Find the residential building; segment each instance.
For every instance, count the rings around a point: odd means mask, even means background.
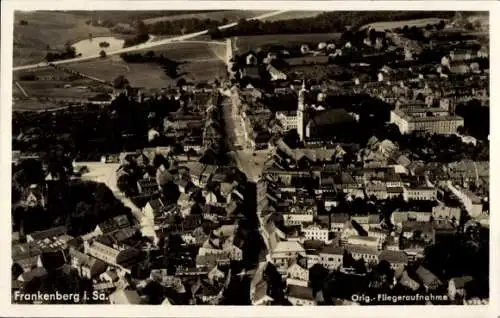
[[[433,201],[436,199],[437,195],[437,189],[433,187],[421,186],[419,187],[405,187],[403,197],[404,195],[405,200],[408,200]]]
[[[452,134],[457,132],[457,128],[464,125],[464,120],[462,117],[454,115],[440,116],[413,116],[410,112],[410,115],[400,110],[392,110],[390,117],[390,122],[395,124],[399,127],[401,134],[407,134],[416,131],[424,131],[437,134]]]
[[[319,253],[320,261],[321,265],[330,270],[336,270],[342,267],[343,262],[344,248],[331,244],[325,246]]]
[[[329,231],[327,227],[323,227],[317,224],[312,224],[302,228],[302,233],[303,231],[306,240],[317,240],[325,242],[325,243],[329,241]]]
[[[107,268],[107,264],[103,261],[94,257],[85,254],[73,248],[70,248],[69,253],[71,260],[71,266],[77,270],[79,275],[83,278],[92,279],[97,276],[105,272]]]
[[[447,206],[443,204],[441,204],[432,208],[432,217],[436,220],[455,220],[456,223],[459,223],[461,218],[461,211],[459,207],[453,207]]]
[[[452,301],[456,299],[457,298],[462,298],[466,297],[466,284],[470,283],[471,282],[475,279],[471,276],[462,276],[460,277],[456,277],[452,278],[449,280],[448,289],[448,295]]]
[[[357,235],[355,236],[351,236],[347,238],[347,244],[359,246],[363,246],[375,249],[380,250],[382,249],[383,241],[377,237],[369,236],[361,236]]]
[[[287,270],[286,275],[286,279],[287,285],[296,285],[300,286],[307,287],[309,282],[309,269],[301,264],[301,262],[294,262]]]
[[[331,216],[331,223],[330,221],[331,227],[331,231],[334,232],[342,232],[346,225],[350,220],[350,218],[349,214],[345,213],[340,213],[336,214],[332,213]]]
[[[286,292],[286,296],[290,303],[295,306],[309,306],[316,305],[315,297],[313,297],[313,292],[312,288],[308,287],[301,286],[295,285],[288,285]]]
[[[299,242],[295,241],[279,241],[276,246],[271,252],[271,257],[273,261],[279,272],[285,273],[292,261],[293,261],[297,258],[299,254],[303,254],[305,251],[303,247]]]
[[[285,226],[300,225],[307,223],[312,223],[314,218],[315,212],[315,207],[311,206],[303,206],[297,205],[292,207],[287,211],[282,213],[283,218]]]
[[[480,217],[483,213],[483,206],[481,198],[469,190],[467,189],[463,189],[456,187],[448,180],[448,187],[452,192],[454,194],[458,197],[464,206],[466,210],[472,218],[476,218]]]
[[[380,252],[378,249],[370,247],[357,245],[348,245],[347,244],[346,249],[351,255],[355,260],[363,259],[366,263],[377,263],[379,262],[379,258]]]
[[[424,267],[423,266],[419,266],[415,272],[415,274],[427,291],[431,291],[435,290],[440,287],[442,283],[434,274]]]
[[[102,238],[105,237],[100,237],[90,242],[85,240],[84,244],[84,248],[85,254],[88,254],[105,262],[110,265],[126,269],[140,261],[142,253],[138,250],[132,247],[124,245],[119,245],[108,242]]]
[[[379,256],[379,261],[383,261],[384,260],[388,262],[393,270],[397,273],[402,273],[405,268],[408,264],[409,260],[408,261],[408,256],[403,251],[382,250]]]

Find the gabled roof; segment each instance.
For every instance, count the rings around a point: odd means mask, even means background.
[[[274,253],[285,252],[303,252],[305,251],[301,244],[295,241],[279,241],[277,245],[272,252]]]
[[[312,301],[316,300],[315,299],[313,295],[313,291],[312,289],[313,288],[296,285],[288,285],[286,293],[287,297],[291,297],[295,298],[308,300]]]
[[[384,260],[387,261],[392,264],[396,263],[401,264],[407,264],[408,262],[408,257],[405,252],[400,251],[384,250],[380,253],[379,258],[380,261]]]
[[[342,255],[344,254],[344,248],[330,244],[331,245],[326,245],[320,252],[320,254],[340,255]]]

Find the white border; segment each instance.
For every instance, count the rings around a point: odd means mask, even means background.
[[[10,220],[11,136],[13,10],[171,10],[230,9],[269,10],[312,10],[319,11],[348,10],[435,10],[490,11],[491,84],[490,97],[491,118],[500,118],[500,110],[494,106],[500,97],[496,86],[500,81],[497,75],[499,70],[495,62],[499,52],[499,45],[493,40],[498,38],[500,24],[495,18],[500,16],[500,4],[495,1],[331,1],[199,1],[124,1],[120,0],[102,1],[79,0],[61,1],[3,0],[1,4],[1,49],[1,90],[0,127],[3,131],[0,135],[0,185],[0,198],[1,210],[6,220],[1,222],[0,234],[2,245],[0,259],[6,261],[0,262],[0,316],[40,317],[44,316],[63,317],[91,316],[106,317],[163,317],[293,317],[304,317],[313,315],[347,317],[399,317],[410,314],[431,317],[498,317],[500,313],[499,309],[500,293],[497,273],[500,269],[498,249],[500,240],[496,224],[498,219],[495,212],[491,214],[490,281],[490,306],[410,306],[302,307],[253,307],[231,306],[156,306],[56,305],[11,305],[10,280],[10,242],[11,224]],[[491,147],[490,169],[491,194],[500,193],[497,183],[497,171],[495,164],[500,150]],[[498,139],[496,129],[491,127],[491,145]],[[491,196],[491,211],[497,211],[497,200]]]

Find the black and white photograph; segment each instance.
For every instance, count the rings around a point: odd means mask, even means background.
[[[165,2],[164,9],[104,10],[89,8],[85,10],[17,10],[13,11],[11,84],[11,105],[10,198],[10,260],[10,303],[14,305],[100,305],[337,306],[490,305],[490,19],[495,17],[487,10],[396,10],[298,10],[233,9],[172,10]]]

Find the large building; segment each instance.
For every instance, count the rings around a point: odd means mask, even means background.
[[[457,132],[457,128],[464,125],[464,120],[461,116],[452,115],[447,111],[440,108],[427,108],[407,109],[401,110],[397,108],[390,113],[390,122],[396,124],[402,134],[407,134],[416,131],[423,131],[438,134],[452,134]]]

